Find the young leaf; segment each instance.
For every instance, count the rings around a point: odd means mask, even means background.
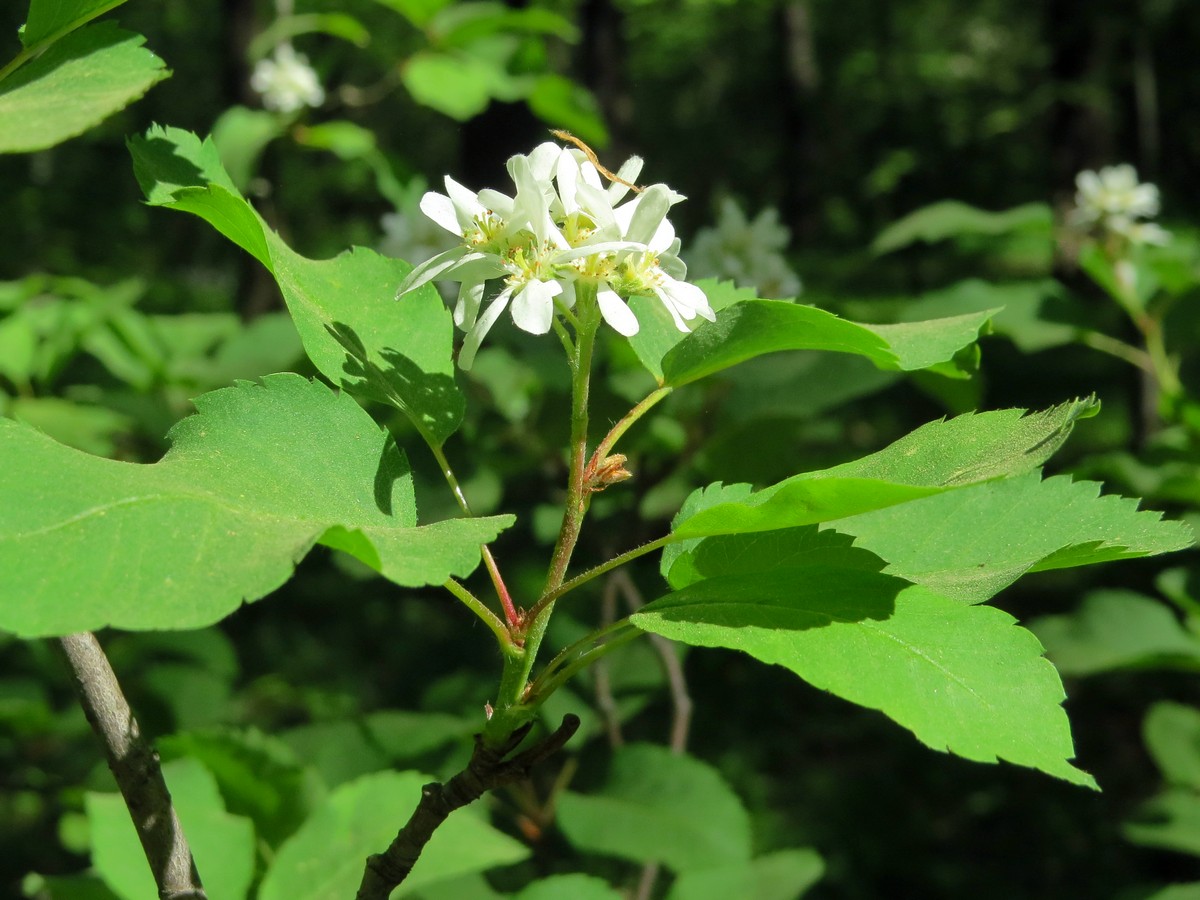
[[[0,598],[0,627],[29,636],[67,633],[110,625],[131,629],[192,628],[216,622],[246,600],[256,600],[282,584],[315,542],[322,541],[351,552],[395,582],[410,586],[442,583],[449,575],[467,575],[479,562],[479,545],[492,540],[512,518],[456,519],[417,528],[412,478],[406,459],[390,439],[350,397],[296,375],[282,374],[204,395],[195,402],[200,413],[182,421],[171,431],[172,449],[154,465],[134,465],[86,456],[10,420],[0,420],[0,469],[10,475],[0,482]]]
[[[420,800],[422,786],[432,779],[417,772],[379,772],[340,786],[280,849],[271,862],[258,894],[259,900],[342,900],[353,896],[362,876],[366,856],[386,849],[400,826]],[[412,871],[393,897],[405,896],[437,881],[523,860],[530,854],[525,846],[491,827],[470,809],[456,810],[436,831]]]
[[[859,570],[814,567],[707,579],[656,600],[630,617],[640,629],[697,646],[715,646],[741,650],[764,662],[784,666],[814,686],[883,713],[910,730],[926,745],[977,761],[994,762],[1000,759],[1037,769],[1080,785],[1095,786],[1091,778],[1067,762],[1074,754],[1067,718],[1060,704],[1065,695],[1055,669],[1041,655],[1041,645],[1008,614],[986,606],[967,606],[887,575]]]
[[[186,837],[209,896],[215,899],[239,900],[247,896],[254,874],[255,850],[254,827],[250,820],[227,813],[214,778],[199,761],[181,759],[163,765],[163,772]],[[92,863],[108,885],[122,898],[150,898],[159,896],[123,797],[114,793],[89,793],[84,797],[92,843]]]
[[[102,14],[123,4],[127,0],[31,0],[27,20],[20,34],[22,45],[28,49],[61,37]]]
[[[838,521],[833,527],[857,538],[855,546],[869,550],[888,561],[887,572],[927,586],[945,596],[971,603],[982,603],[1026,573],[1158,554],[1188,548],[1195,541],[1186,523],[1162,520],[1160,512],[1138,510],[1138,501],[1114,496],[1100,496],[1098,482],[1074,482],[1065,475],[1042,480],[1036,471],[1018,477],[991,482]]]
[[[644,863],[661,862],[677,872],[746,862],[750,859],[751,842],[749,818],[740,801],[716,771],[696,758],[672,754],[667,748],[653,745],[629,745],[615,752],[606,784],[598,791],[584,795],[566,791],[559,797],[558,825],[577,849]]]
[[[454,380],[452,357],[453,327],[450,314],[432,286],[395,300],[396,289],[412,266],[359,247],[326,261],[309,260],[293,252],[264,222],[240,193],[222,167],[215,145],[180,129],[155,127],[129,142],[136,175],[149,203],[196,214],[261,262],[275,276],[307,352],[317,369],[347,390],[393,404],[406,413],[429,444],[440,446],[461,422],[465,401]]]
[[[823,876],[825,867],[822,859],[815,851],[807,849],[791,849],[774,852],[757,858],[748,863],[697,870],[681,874],[673,884],[666,900],[727,900],[731,898],[753,898],[757,900],[796,900]]]
[[[1129,591],[1105,590],[1089,593],[1078,610],[1071,614],[1041,617],[1030,623],[1030,627],[1046,647],[1048,656],[1063,674],[1083,676],[1118,669],[1168,666],[1189,671],[1200,671],[1200,639],[1182,625],[1171,608],[1161,601]]]
[[[170,74],[161,59],[142,46],[146,40],[140,35],[121,30],[114,23],[106,22],[82,28],[53,43],[47,50],[0,81],[0,153],[30,152],[47,148],[79,134],[141,97],[150,87]]]
[[[829,521],[949,491],[954,488],[1026,472],[1040,465],[1064,442],[1076,420],[1093,414],[1098,407],[1094,400],[1079,400],[1027,415],[1019,409],[965,415],[925,425],[878,452],[833,468],[798,475],[743,498],[718,503],[676,520],[672,529],[677,539],[772,530]]]

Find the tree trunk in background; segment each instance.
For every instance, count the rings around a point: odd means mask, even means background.
[[[802,242],[814,236],[820,226],[821,212],[814,199],[813,178],[820,156],[819,136],[815,127],[819,119],[816,108],[819,74],[815,51],[812,16],[809,0],[787,0],[778,8],[778,25],[782,41],[784,89],[781,93],[782,142],[786,150],[781,211],[783,221],[791,227],[795,241]]]
[[[623,13],[609,0],[585,0],[578,13],[582,33],[579,48],[580,69],[578,79],[592,91],[598,101],[602,117],[610,131],[611,139],[605,155],[615,160],[623,160],[634,151],[631,145],[631,129],[633,104],[627,90],[625,74],[627,52],[623,28]]]
[[[1050,69],[1055,89],[1055,98],[1049,114],[1048,135],[1053,190],[1059,205],[1070,201],[1075,173],[1110,162],[1113,151],[1113,111],[1102,107],[1102,101],[1089,97],[1089,88],[1100,88],[1106,84],[1106,72],[1114,58],[1120,36],[1115,33],[1113,17],[1104,4],[1081,5],[1073,0],[1046,0],[1044,7],[1045,35],[1052,55]],[[1110,93],[1097,91],[1096,97],[1107,98]]]

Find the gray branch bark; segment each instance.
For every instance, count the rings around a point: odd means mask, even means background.
[[[528,777],[532,769],[562,748],[579,727],[580,719],[568,713],[558,729],[542,741],[510,759],[505,759],[528,734],[531,724],[518,729],[502,746],[489,748],[477,734],[473,754],[466,768],[443,784],[435,782],[425,785],[417,808],[386,851],[368,857],[356,900],[387,900],[393,889],[407,877],[429,839],[451,812],[476,800],[487,791]]]
[[[107,760],[132,819],[157,886],[160,900],[207,900],[201,881],[162,774],[157,753],[144,739],[106,656],[93,634],[85,632],[60,638],[59,644],[69,666],[80,701],[90,725],[103,744]]]

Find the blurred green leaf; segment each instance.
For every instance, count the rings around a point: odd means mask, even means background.
[[[581,874],[569,874],[549,877],[535,882],[513,896],[517,900],[563,900],[568,897],[572,900],[621,900],[625,896],[603,880],[593,876]]]
[[[1182,626],[1171,607],[1160,601],[1131,591],[1103,590],[1089,593],[1078,610],[1069,614],[1040,617],[1029,625],[1047,647],[1047,654],[1063,674],[1082,676],[1124,668],[1169,667],[1193,671],[1200,670],[1200,639]]]
[[[280,117],[268,111],[235,105],[225,110],[213,125],[212,140],[219,152],[221,164],[229,174],[232,182],[240,190],[245,190],[256,173],[261,154],[269,143],[284,133],[284,124]]]
[[[350,397],[296,375],[282,374],[204,395],[195,402],[200,412],[172,429],[173,448],[158,464],[135,466],[88,457],[10,421],[0,419],[2,468],[22,474],[0,486],[0,595],[18,599],[0,608],[0,626],[22,634],[62,634],[111,624],[131,629],[190,628],[215,622],[244,602],[265,595],[289,578],[295,564],[318,541],[347,551],[399,584],[441,584],[450,574],[467,575],[479,562],[479,544],[489,542],[511,519],[457,519],[417,528],[411,475],[405,458],[390,439]]]
[[[982,762],[1002,760],[1034,768],[1079,785],[1095,787],[1091,777],[1067,762],[1075,754],[1062,702],[1065,696],[1055,668],[1041,656],[1042,646],[1008,614],[986,606],[969,606],[889,576],[860,569],[810,568],[710,578],[658,599],[629,617],[638,628],[689,644],[741,650],[766,663],[784,666],[814,686],[887,715],[930,747]]]
[[[421,797],[422,786],[432,779],[418,772],[380,772],[340,786],[279,850],[268,869],[259,891],[258,900],[340,900],[352,896],[360,881],[367,855],[384,851]],[[406,881],[392,896],[406,896],[440,880],[520,861],[530,854],[526,847],[488,825],[469,809],[458,809],[437,829]]]
[[[208,896],[212,900],[240,900],[247,896],[254,875],[255,839],[253,824],[247,819],[227,813],[213,777],[199,761],[181,759],[163,765],[163,774]],[[92,836],[92,863],[108,885],[124,900],[145,900],[159,895],[123,798],[119,794],[87,793],[85,803]]]
[[[1200,794],[1189,788],[1170,788],[1140,806],[1132,820],[1126,822],[1123,831],[1128,840],[1138,845],[1177,851],[1200,857]]]
[[[1146,746],[1165,781],[1171,785],[1200,791],[1200,711],[1194,707],[1172,702],[1157,702],[1147,714],[1143,726],[1143,735]]]
[[[459,52],[421,51],[404,62],[400,71],[403,84],[416,101],[458,121],[465,121],[482,113],[494,98],[515,99],[516,89],[512,78],[503,67],[492,61],[478,56]]]
[[[599,104],[594,95],[582,85],[560,75],[550,73],[541,76],[537,79],[527,99],[530,109],[546,123],[556,128],[567,130],[594,148],[602,149],[609,144],[610,134],[604,122]]]
[[[13,419],[37,429],[60,443],[96,456],[111,457],[116,455],[120,436],[129,432],[133,423],[128,416],[106,408],[82,404],[55,397],[16,397],[10,404],[7,414]]]
[[[293,752],[280,740],[253,729],[215,728],[172,735],[159,739],[157,746],[165,761],[184,757],[201,762],[215,779],[229,812],[252,819],[259,834],[274,847],[299,827],[316,799],[319,789]]]
[[[371,37],[369,29],[354,17],[343,13],[308,13],[304,14],[279,15],[251,41],[247,49],[247,56],[252,60],[258,60],[268,55],[277,45],[303,34],[319,33],[344,40],[360,48],[367,47]]]
[[[1017,232],[1031,232],[1045,235],[1047,241],[1052,240],[1053,216],[1048,204],[1031,203],[996,212],[979,209],[958,201],[946,200],[923,207],[895,222],[878,235],[872,245],[872,250],[880,255],[892,252],[918,242],[932,243],[951,238],[967,235],[999,235]]]
[[[667,900],[727,900],[731,898],[753,898],[757,900],[796,900],[821,878],[825,870],[824,862],[815,851],[804,849],[780,850],[757,858],[746,864],[685,872],[677,878],[667,896]]]
[[[0,81],[0,153],[29,152],[44,149],[76,136],[142,96],[153,85],[169,76],[162,60],[143,47],[145,39],[107,22],[79,29],[53,44],[43,53]]]
[[[658,745],[639,744],[622,747],[614,753],[606,783],[589,795],[567,791],[559,796],[557,824],[576,849],[644,863],[661,862],[675,872],[749,861],[751,840],[749,817],[741,803],[717,771],[694,757],[678,755]]]

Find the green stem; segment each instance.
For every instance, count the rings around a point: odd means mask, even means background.
[[[504,623],[481,601],[464,586],[452,578],[446,581],[443,586],[481,619],[495,635],[503,649],[513,645],[512,637]]]
[[[1161,393],[1173,400],[1183,393],[1183,388],[1179,379],[1177,367],[1168,354],[1163,337],[1161,323],[1158,319],[1146,315],[1135,321],[1144,338],[1147,352],[1153,365],[1153,373]]]
[[[527,617],[535,617],[548,605],[553,603],[563,595],[606,573],[648,553],[655,551],[674,540],[673,535],[667,535],[641,545],[596,566],[565,582],[555,589],[544,594],[528,612]]]
[[[575,655],[568,657],[568,650],[558,655],[554,663],[531,684],[527,692],[532,702],[542,702],[578,673],[609,653],[640,636],[641,632],[625,619],[590,636],[587,640],[594,645],[580,652],[575,650],[581,641],[569,648]],[[598,637],[612,634],[601,643],[595,643]]]
[[[521,616],[516,609],[493,556],[487,545],[481,545],[481,555],[498,596],[501,602],[509,628],[516,630],[522,621]],[[463,491],[440,445],[431,440],[422,432],[431,451],[461,510],[468,516],[474,516]],[[511,643],[511,634],[507,637]]]
[[[1152,375],[1154,370],[1152,360],[1147,352],[1130,344],[1097,331],[1084,331],[1080,333],[1080,340],[1087,346],[1120,359]]]
[[[593,459],[598,463],[607,457],[616,443],[632,425],[654,406],[672,392],[673,388],[669,386],[662,386],[652,392],[637,404],[611,428],[608,434],[601,440],[593,454]]]

